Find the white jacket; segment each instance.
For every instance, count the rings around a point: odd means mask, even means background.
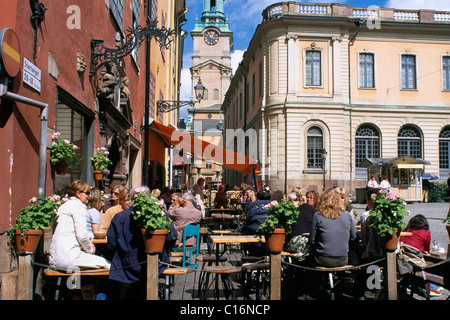
[[[51,266],[55,268],[62,269],[77,267],[109,267],[110,263],[102,257],[92,254],[93,249],[87,229],[86,216],[86,206],[77,197],[72,197],[60,207],[57,213],[57,223],[50,247],[50,256],[49,261]]]

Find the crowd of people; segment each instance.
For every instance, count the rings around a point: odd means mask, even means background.
[[[145,297],[145,287],[146,269],[141,264],[147,260],[140,230],[131,218],[132,202],[137,190],[160,200],[159,204],[167,219],[173,222],[171,231],[166,240],[166,246],[160,257],[160,275],[167,266],[171,249],[182,242],[182,230],[185,225],[200,223],[202,218],[201,204],[206,196],[203,191],[205,180],[200,178],[192,191],[182,193],[166,188],[161,191],[157,189],[150,191],[147,187],[139,186],[131,190],[121,185],[111,186],[111,199],[105,202],[99,190],[79,181],[73,182],[68,188],[69,199],[57,211],[57,222],[50,249],[50,265],[57,269],[78,268],[110,268],[108,285],[104,287],[109,299],[141,299]],[[366,199],[367,209],[357,222],[344,188],[337,186],[325,189],[321,194],[314,190],[305,191],[300,187],[293,188],[288,196],[279,190],[272,190],[266,185],[256,191],[244,190],[241,194],[241,201],[246,202],[245,221],[240,231],[244,234],[255,234],[259,227],[266,220],[268,208],[273,201],[293,201],[299,213],[291,232],[286,237],[285,249],[297,254],[297,263],[311,266],[336,267],[376,260],[383,255],[378,236],[369,226],[369,211],[373,208],[372,195],[389,190],[390,185],[378,184],[373,177],[368,184]],[[425,253],[430,251],[430,235],[427,221],[422,215],[411,218],[408,229],[413,235],[399,239]],[[95,232],[106,232],[108,253],[98,254],[92,240]],[[315,288],[307,294],[317,294],[317,286],[311,284],[315,279],[306,279],[301,273],[297,273],[298,286],[304,288]],[[245,248],[247,254],[257,256],[268,255],[264,245],[254,243]],[[219,186],[215,199],[215,206],[221,208],[227,206],[228,198],[223,186]],[[362,296],[362,289],[357,284],[355,296]],[[359,283],[364,283],[366,275],[360,275]]]
[[[170,252],[174,246],[182,244],[182,230],[185,225],[200,223],[202,215],[196,202],[194,194],[190,192],[180,193],[164,188],[162,192],[158,189],[150,190],[145,186],[140,186],[130,189],[119,184],[111,187],[111,196],[109,201],[104,201],[103,195],[100,190],[80,181],[74,181],[66,188],[67,194],[66,201],[58,209],[55,227],[50,249],[49,263],[52,268],[64,271],[79,269],[104,268],[110,268],[108,280],[98,285],[97,299],[125,300],[144,299],[146,290],[146,254],[141,232],[131,215],[133,209],[132,200],[139,191],[159,200],[159,205],[167,220],[172,221],[171,229],[166,238],[164,250],[159,256],[159,276],[169,266]],[[107,245],[100,250],[96,250],[93,240],[96,233],[106,233]],[[194,238],[187,241],[195,241]]]

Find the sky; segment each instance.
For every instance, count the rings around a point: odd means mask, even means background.
[[[272,4],[282,2],[281,0],[225,0],[224,7],[225,15],[228,16],[230,29],[233,33],[234,41],[234,51],[231,53],[233,72],[235,71],[258,25],[262,20],[262,11]],[[321,0],[312,1],[304,0],[296,2],[309,3],[339,3],[351,6],[366,8],[373,5],[385,8],[408,9],[430,9],[446,11],[450,11],[450,0]],[[186,0],[186,5],[189,9],[186,15],[187,23],[183,26],[183,30],[187,31],[188,35],[185,41],[182,75],[181,76],[181,87],[180,100],[189,100],[192,95],[191,90],[191,77],[189,69],[192,65],[192,38],[189,32],[194,29],[194,25],[196,16],[200,18],[203,8],[203,0]],[[186,107],[181,110],[181,117],[185,119],[187,115]],[[245,16],[241,15],[245,12]]]

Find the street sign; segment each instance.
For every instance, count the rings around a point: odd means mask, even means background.
[[[0,32],[0,47],[1,59],[3,66],[7,73],[11,77],[15,77],[19,72],[21,64],[21,57],[20,44],[16,34],[14,30],[10,28],[3,28]]]
[[[255,174],[260,174],[260,169],[255,169]]]
[[[40,92],[41,88],[41,70],[38,68],[32,63],[27,59],[24,57],[23,79],[23,82],[27,84],[39,92]]]

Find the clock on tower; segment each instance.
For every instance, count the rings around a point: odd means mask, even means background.
[[[214,45],[218,42],[219,38],[218,32],[212,29],[210,29],[206,31],[204,35],[204,40],[206,44],[210,45]]]

